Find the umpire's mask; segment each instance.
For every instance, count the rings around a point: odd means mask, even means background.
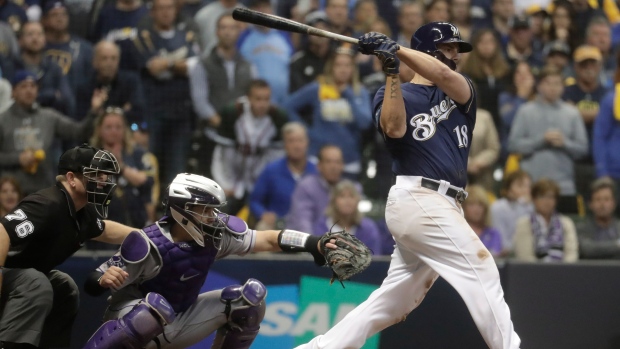
[[[108,151],[104,150],[98,150],[94,155],[88,167],[84,167],[83,174],[86,181],[85,185],[88,202],[94,205],[97,211],[103,218],[107,218],[108,212],[108,208],[113,193],[116,188],[114,175],[118,175],[120,171],[120,167],[114,155]]]

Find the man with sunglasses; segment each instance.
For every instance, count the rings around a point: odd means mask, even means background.
[[[120,244],[132,229],[115,222],[103,220],[107,215],[107,208],[116,185],[112,178],[119,173],[119,164],[110,152],[83,145],[66,151],[60,158],[55,185],[32,194],[23,199],[13,211],[0,219],[0,348],[68,347],[73,323],[79,307],[79,290],[70,276],[54,269],[81,248],[85,241],[92,239],[113,244]]]

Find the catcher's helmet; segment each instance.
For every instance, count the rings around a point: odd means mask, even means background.
[[[86,181],[85,186],[87,197],[87,202],[93,204],[98,213],[104,218],[107,218],[108,212],[108,207],[114,191],[116,189],[115,176],[119,174],[120,168],[118,161],[112,153],[103,149],[98,149],[85,144],[72,148],[66,151],[61,155],[58,166],[59,174],[65,174],[70,171],[83,174]]]
[[[166,215],[170,216],[187,231],[200,246],[205,246],[204,236],[206,235],[212,238],[214,247],[219,248],[223,230],[229,216],[220,212],[219,208],[223,207],[226,203],[226,197],[222,188],[214,181],[203,176],[186,173],[178,174],[166,190],[163,200]]]
[[[463,53],[472,51],[472,44],[462,40],[458,28],[454,25],[448,22],[431,22],[420,27],[414,34],[411,39],[410,48],[433,55],[438,49],[436,44],[445,43],[458,43],[459,48],[459,52]]]

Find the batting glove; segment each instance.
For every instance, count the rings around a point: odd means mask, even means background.
[[[376,49],[382,44],[390,39],[386,35],[379,33],[375,32],[371,32],[359,37],[358,42],[358,50],[360,53],[368,55],[373,54]]]
[[[388,41],[384,42],[375,49],[374,54],[379,58],[382,63],[383,70],[386,75],[398,75],[400,62],[396,54],[400,47],[397,43],[390,39]]]

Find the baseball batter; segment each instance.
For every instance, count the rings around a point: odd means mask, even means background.
[[[187,348],[217,331],[212,349],[248,349],[258,333],[265,311],[266,287],[259,281],[251,278],[243,285],[232,285],[221,290],[199,293],[211,266],[217,260],[231,254],[244,255],[253,251],[306,251],[312,254],[318,264],[326,264],[319,245],[321,237],[290,230],[276,230],[256,231],[248,228],[244,221],[236,217],[225,215],[217,210],[227,203],[225,194],[217,183],[203,176],[185,173],[177,175],[165,192],[166,216],[154,224],[130,233],[124,240],[118,253],[98,268],[86,285],[87,292],[96,296],[109,288],[113,290],[104,319],[109,320],[99,328],[86,344],[85,348],[94,349]],[[330,241],[324,246],[333,249],[338,248]]]
[[[384,34],[368,33],[360,38],[359,50],[365,54],[376,54],[382,62],[387,81],[374,97],[373,114],[376,125],[393,157],[393,171],[396,176],[396,182],[391,189],[386,203],[386,221],[396,243],[388,274],[379,289],[329,331],[296,349],[345,349],[362,347],[368,337],[402,320],[419,305],[439,275],[448,281],[461,295],[486,343],[493,349],[518,349],[521,341],[513,328],[508,307],[504,300],[497,267],[491,255],[464,219],[461,204],[468,194],[462,188],[466,185],[468,156],[476,112],[476,96],[471,80],[454,71],[462,53],[471,51],[473,46],[461,40],[458,28],[446,22],[433,22],[418,28],[411,40],[411,49],[401,48]],[[401,85],[399,79],[399,59],[417,73],[412,81]]]

